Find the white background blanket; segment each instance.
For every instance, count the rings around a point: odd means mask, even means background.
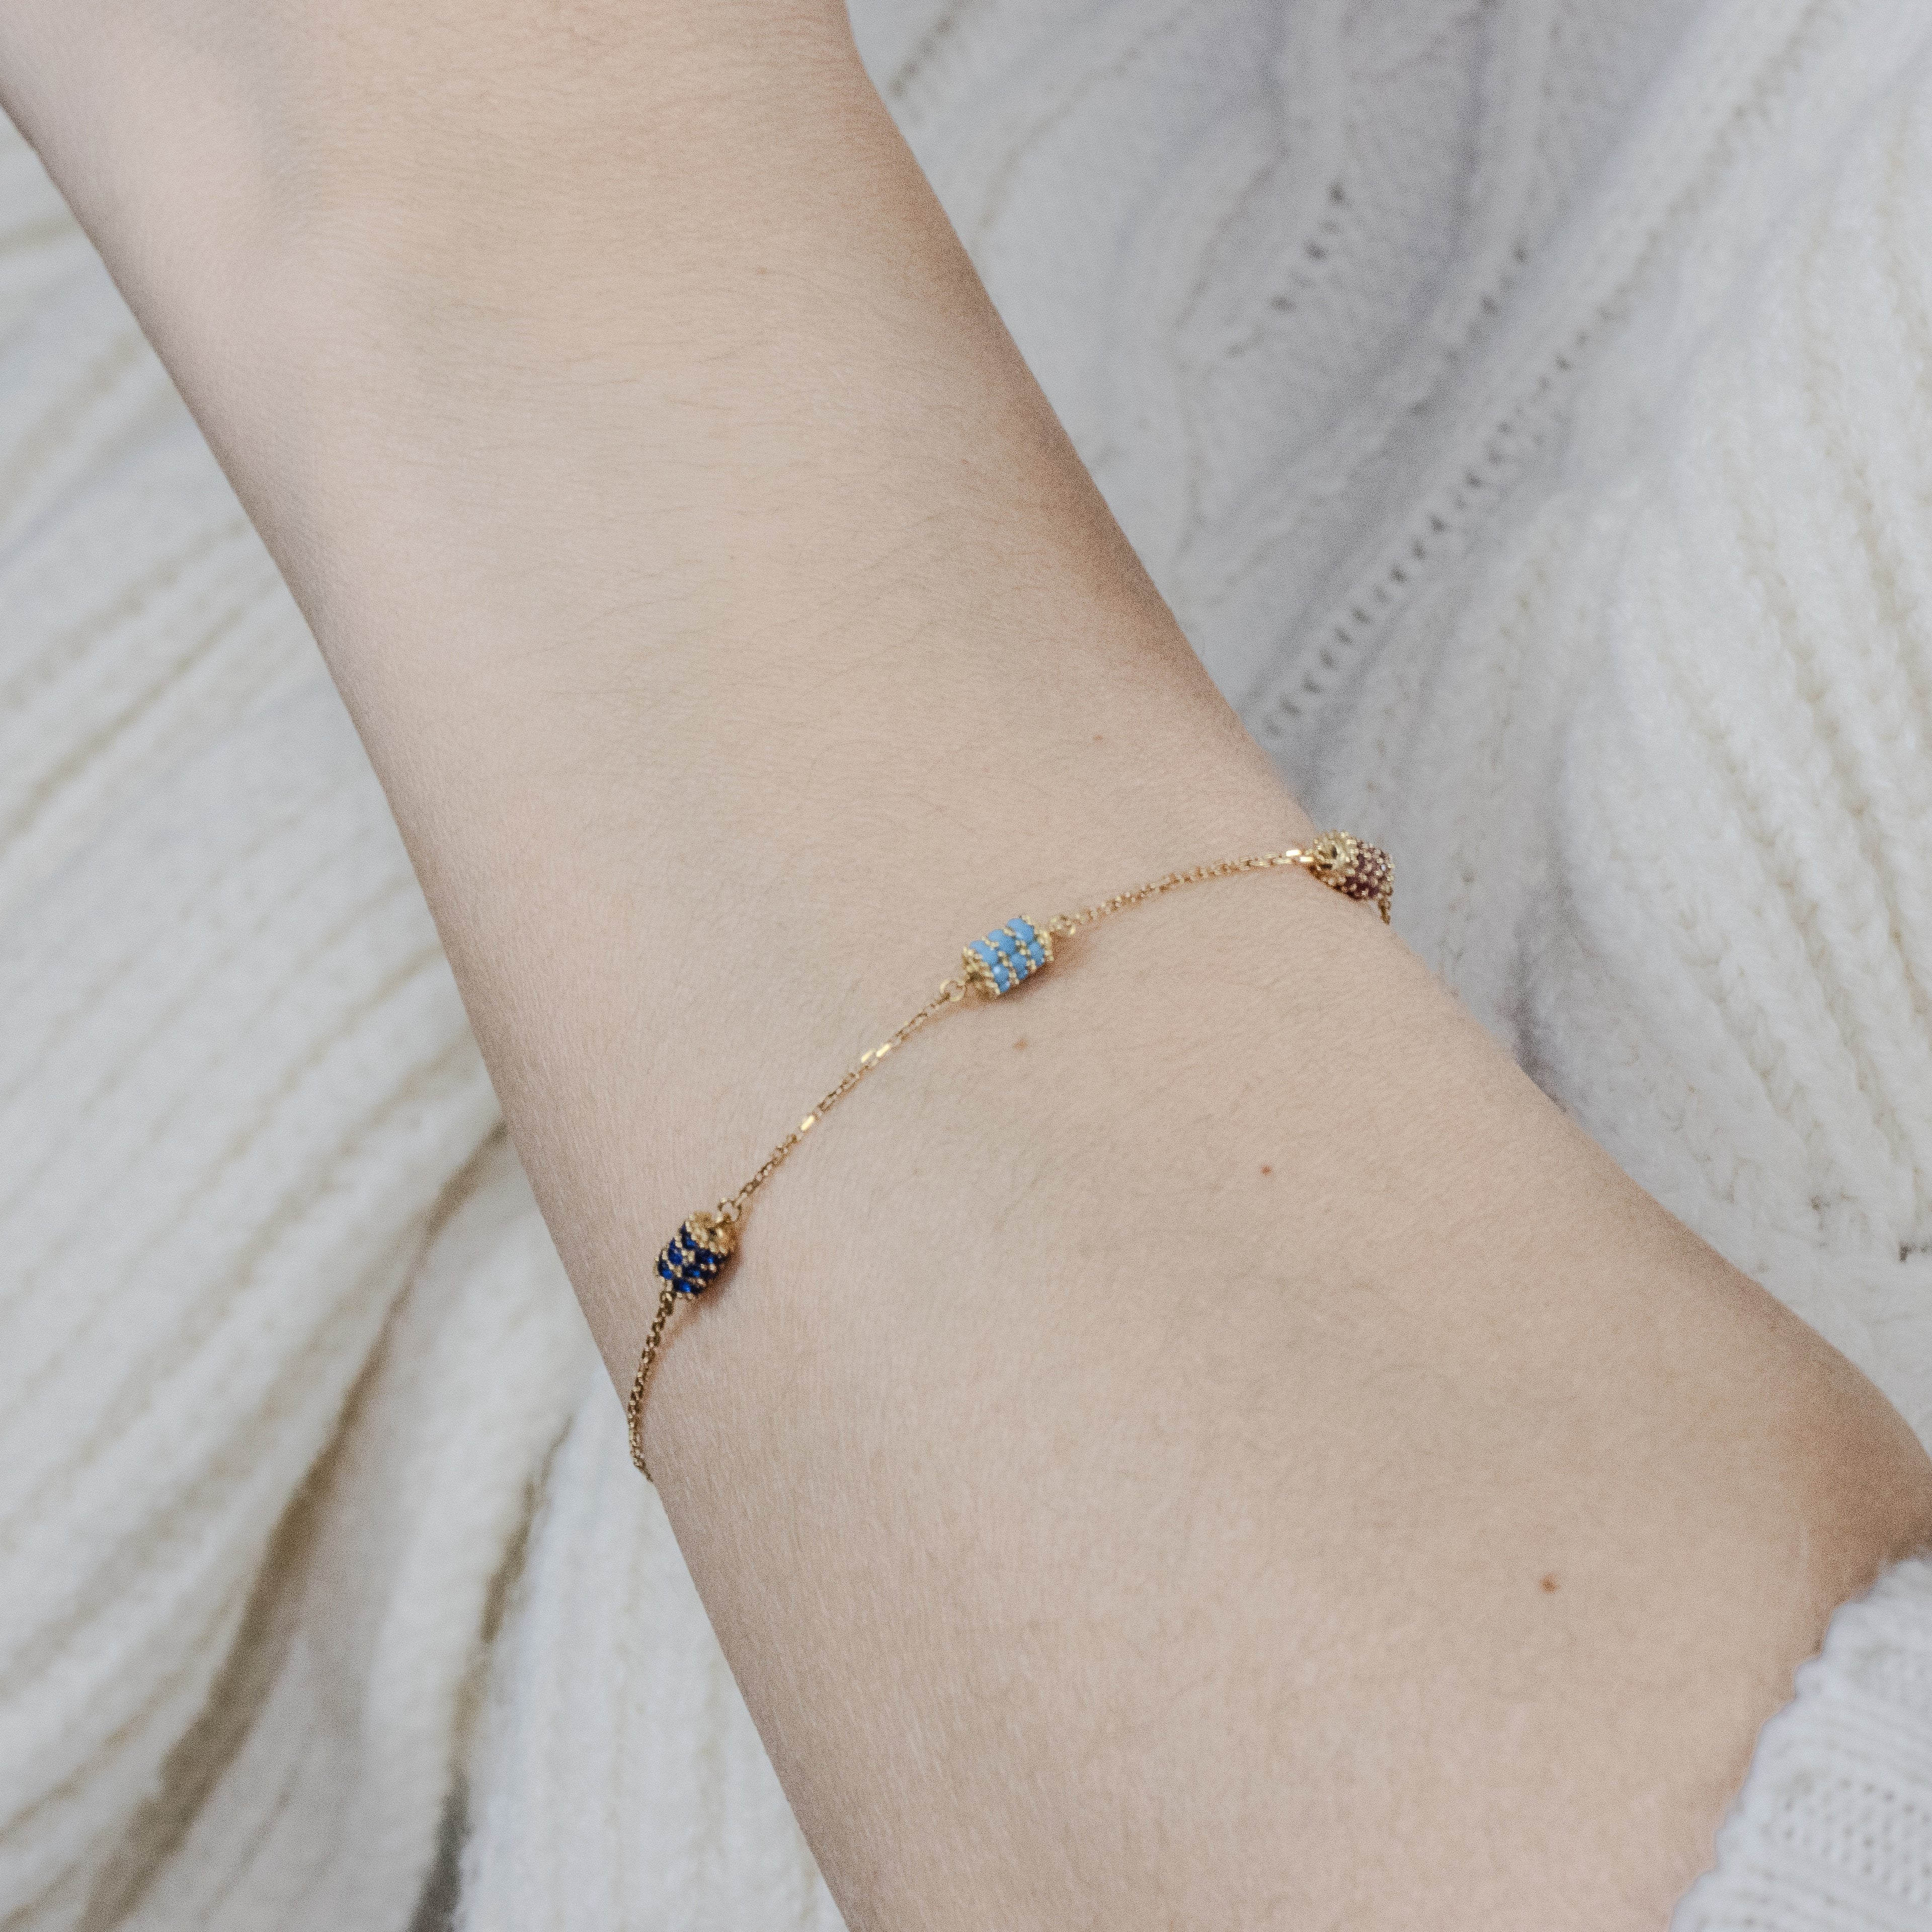
[[[1034,367],[1210,669],[1318,818],[1358,826],[1397,854],[1399,929],[1639,1180],[1851,1355],[1932,1439],[1932,24],[1910,0],[867,0],[856,10],[869,60]],[[152,356],[29,155],[0,129],[0,1927],[39,1932],[423,1932],[454,1920],[472,1932],[829,1932],[838,1924],[719,1656],[529,1198],[399,842],[299,617]],[[1911,1844],[1892,1821],[1894,1859],[1932,1857],[1932,1784]]]

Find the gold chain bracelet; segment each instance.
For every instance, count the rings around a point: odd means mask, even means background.
[[[962,950],[961,974],[944,981],[934,994],[886,1040],[866,1053],[772,1151],[746,1183],[710,1210],[692,1213],[663,1248],[656,1265],[662,1288],[626,1404],[632,1460],[648,1479],[640,1430],[646,1388],[673,1310],[680,1298],[694,1298],[711,1286],[737,1248],[740,1225],[749,1202],[827,1112],[889,1055],[942,1012],[972,996],[996,999],[1039,974],[1054,958],[1054,944],[1118,911],[1180,886],[1239,873],[1291,866],[1303,868],[1324,885],[1353,899],[1376,901],[1385,925],[1390,920],[1394,866],[1387,852],[1350,834],[1334,830],[1306,848],[1218,862],[1174,872],[1037,925],[1018,916]]]

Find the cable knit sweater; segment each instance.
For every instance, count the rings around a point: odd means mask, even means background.
[[[866,53],[1033,365],[1209,667],[1318,815],[1370,828],[1400,856],[1403,934],[1636,1179],[1856,1360],[1932,1436],[1932,20],[1906,0],[863,0]],[[16,1932],[829,1932],[838,1924],[622,1430],[519,1172],[400,843],[298,615],[152,357],[29,155],[0,140],[0,1925]],[[1906,1563],[1838,1618],[1774,1722],[1676,1932],[1922,1932],[1932,1921],[1932,1564]]]

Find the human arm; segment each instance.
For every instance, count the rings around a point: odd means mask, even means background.
[[[1557,1923],[1572,1885],[1592,1910],[1646,1856],[1687,1862],[1826,1606],[1916,1522],[1916,1465],[1832,1360],[1622,1186],[1366,918],[1287,878],[1237,882],[1132,916],[1013,1010],[958,1016],[869,1085],[766,1197],[742,1268],[668,1358],[650,1420],[668,1504],[814,1844],[855,1923],[1148,1917],[1254,1924],[1333,1912]],[[410,837],[524,1153],[620,1383],[634,1356],[650,1253],[681,1214],[731,1184],[837,1069],[927,990],[965,933],[1198,857],[1287,842],[1303,824],[1196,668],[1066,451],[830,20],[718,50],[650,14],[620,22],[581,64],[505,12],[412,50],[353,9],[335,16],[357,58],[329,98],[331,39],[274,74],[232,52],[84,50],[79,86],[22,108],[142,311],[315,620]],[[266,170],[222,98],[222,73],[279,130]],[[1891,1452],[1900,1520],[1848,1516]],[[154,104],[122,102],[76,152],[92,88],[129,87]],[[353,152],[304,146],[304,114]]]

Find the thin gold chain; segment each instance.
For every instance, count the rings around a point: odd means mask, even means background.
[[[1063,915],[1048,922],[1048,929],[1058,934],[1070,933],[1126,908],[1183,886],[1235,874],[1290,866],[1306,866],[1312,863],[1312,854],[1298,847],[1282,851],[1214,862],[1172,872],[1161,878],[1116,894],[1069,915]]]
[[[646,1382],[659,1350],[663,1334],[676,1300],[676,1290],[667,1282],[662,1287],[653,1318],[648,1331],[626,1404],[627,1430],[633,1462],[638,1471],[649,1479],[642,1442],[641,1418]]]
[[[963,1001],[973,988],[967,979],[950,976],[895,1033],[860,1058],[795,1127],[778,1142],[748,1179],[703,1219],[718,1241],[735,1247],[736,1226],[752,1198],[823,1118],[893,1052],[946,1010]],[[1238,874],[1290,866],[1302,867],[1326,878],[1323,867],[1331,862],[1323,851],[1338,835],[1330,835],[1315,848],[1292,848],[1282,851],[1232,859],[1178,870],[1045,922],[1044,931],[1059,938],[1071,935],[1124,909],[1183,886]],[[646,1388],[678,1293],[668,1280],[660,1293],[626,1405],[630,1447],[636,1467],[646,1475],[641,1437],[641,1417]],[[1384,920],[1388,919],[1386,885],[1381,897]]]
[[[728,1226],[737,1222],[750,1200],[823,1117],[880,1064],[883,1059],[949,1006],[965,998],[968,988],[964,980],[949,978],[927,1002],[885,1041],[863,1055],[796,1126],[775,1147],[757,1171],[737,1191],[720,1202],[715,1212]]]

